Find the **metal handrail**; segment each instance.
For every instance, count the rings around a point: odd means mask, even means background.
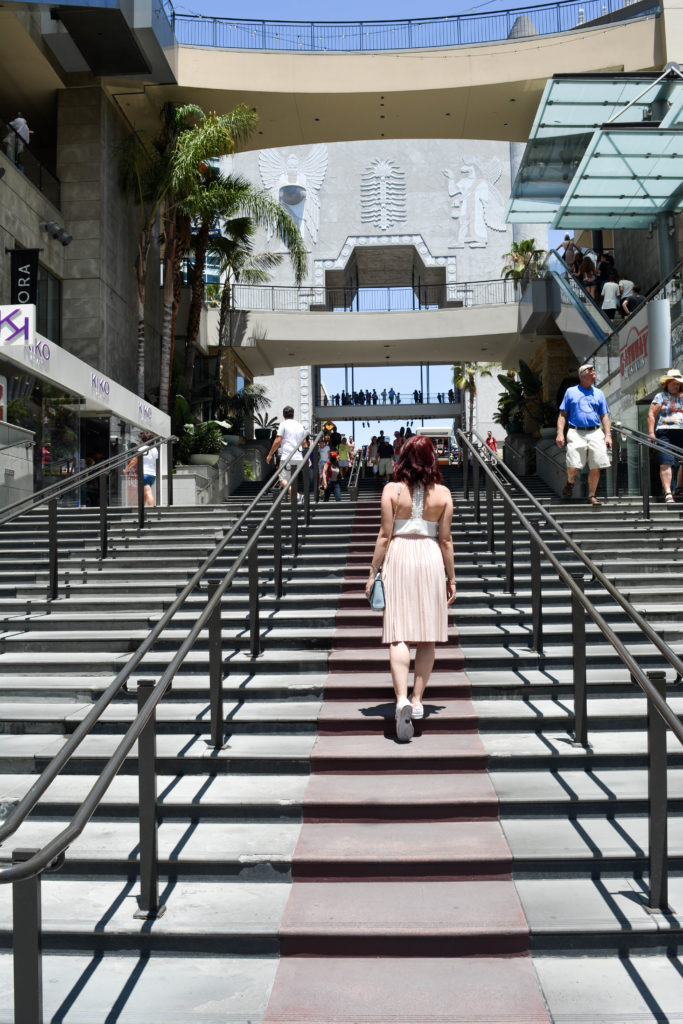
[[[177,440],[173,435],[166,437],[157,435],[147,442],[142,442],[125,451],[118,454],[103,462],[98,463],[26,497],[18,500],[4,507],[0,513],[0,526],[4,525],[21,515],[44,503],[60,498],[84,484],[100,477],[129,462],[143,445],[152,447],[158,444],[165,444]]]
[[[523,493],[524,497],[532,503],[537,511],[543,515],[547,523],[568,546],[593,576],[608,592],[611,596],[657,648],[679,675],[683,676],[683,660],[676,654],[601,570],[550,513],[547,508],[540,503],[496,453],[491,453],[497,461],[496,468],[500,467],[508,477],[510,482]],[[683,743],[683,725],[679,737]]]
[[[670,455],[683,462],[683,449],[666,441],[661,438],[653,438],[634,428],[628,427],[615,420],[612,427],[621,434],[631,439],[641,445],[650,449],[661,453]]]
[[[561,253],[556,249],[552,249],[548,251],[545,262],[547,274],[552,274],[553,272],[548,265],[548,260],[550,256],[554,256],[558,259],[565,271],[567,282],[574,289],[574,285],[579,291],[582,299],[589,308],[595,313],[600,315],[605,326],[611,326],[612,322],[604,313],[602,308],[590,294],[579,278],[575,276]]]
[[[287,488],[283,487],[266,515],[254,531],[209,599],[205,608],[193,625],[171,662],[155,686],[149,699],[132,724],[68,826],[30,858],[0,871],[0,884],[29,878],[47,869],[82,832],[168,688],[174,676],[202,630],[220,604],[223,595],[287,494]],[[0,844],[15,832],[68,762],[77,748],[127,681],[192,591],[200,584],[207,572],[264,495],[277,484],[277,474],[270,478],[238,519],[202,564],[113,681],[109,685],[77,728],[31,788],[18,803],[0,828]],[[308,460],[303,460],[293,474],[290,483],[292,487],[304,468],[308,469]],[[295,449],[279,468],[287,467],[296,453]],[[322,435],[320,431],[312,444],[317,445]]]
[[[12,448],[24,446],[27,449],[34,446],[36,444],[35,440],[20,440],[7,445],[0,446],[0,453],[8,450]]]
[[[363,457],[362,451],[358,451],[355,456],[348,483],[348,492],[351,500],[357,500],[358,496],[360,472],[362,467]]]
[[[518,488],[562,540],[566,543],[599,583],[603,586],[655,646],[679,675],[683,676],[683,661],[653,629],[552,516],[527,489],[497,454],[491,452],[484,460],[477,449],[462,431],[458,430],[457,435],[496,484],[499,492],[515,513],[524,527],[544,553],[554,568],[614,648],[618,655],[679,740],[683,745],[683,725],[664,699],[659,695],[616,634],[593,605],[515,502],[491,468],[489,462],[506,473],[511,484]]]
[[[509,40],[514,32],[515,38],[563,33],[591,27],[591,21],[602,26],[606,20],[616,21],[655,15],[661,10],[657,0],[639,6],[634,11],[620,0],[560,0],[533,6],[473,13],[386,21],[300,21],[249,19],[173,13],[173,29],[180,44],[235,49],[314,52],[368,52],[467,45]]]
[[[236,311],[299,313],[305,312],[328,313],[406,313],[419,311],[427,313],[448,309],[470,308],[475,306],[516,305],[518,300],[513,281],[497,278],[480,281],[444,282],[433,284],[400,284],[375,286],[351,285],[252,285],[240,283],[225,285],[231,289],[231,310]]]
[[[649,291],[645,296],[645,300],[630,314],[621,321],[618,327],[613,329],[608,335],[596,348],[589,356],[587,362],[600,356],[602,350],[611,343],[614,338],[620,333],[626,323],[646,306],[649,301],[654,298],[676,277],[683,273],[683,259],[676,264],[676,265],[665,277],[665,278]],[[612,371],[600,384],[604,383],[615,375],[616,371]]]

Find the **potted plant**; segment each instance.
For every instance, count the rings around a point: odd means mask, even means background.
[[[267,440],[271,435],[273,429],[277,428],[279,422],[277,418],[268,416],[267,413],[257,412],[254,416],[254,422],[259,425],[254,429],[254,435],[256,439]]]
[[[265,412],[269,405],[266,389],[263,385],[251,383],[233,394],[223,391],[216,407],[216,414],[220,419],[229,421],[233,432],[225,437],[229,443],[237,443],[240,437],[244,437],[247,426],[257,413]]]
[[[179,445],[179,456],[183,462],[198,465],[216,465],[219,459],[223,444],[223,437],[220,425],[214,421],[208,421],[195,424],[186,424]]]
[[[501,275],[506,280],[513,280],[516,290],[521,283],[536,279],[542,276],[544,267],[545,250],[536,250],[535,245],[535,239],[526,239],[519,242],[513,242],[511,251],[504,256],[507,262],[503,267]]]

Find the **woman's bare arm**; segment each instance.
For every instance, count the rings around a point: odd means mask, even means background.
[[[367,581],[365,591],[368,597],[376,572],[383,564],[391,538],[393,525],[393,513],[392,496],[393,486],[388,485],[382,490],[381,507],[381,521]]]
[[[650,406],[648,412],[648,433],[650,437],[655,438],[655,420],[662,407],[661,405],[653,402]]]
[[[447,603],[452,605],[456,593],[453,546],[451,528],[453,512],[452,498],[449,491],[445,487],[445,507],[439,522],[439,531],[438,538],[447,579],[446,585],[447,591]]]

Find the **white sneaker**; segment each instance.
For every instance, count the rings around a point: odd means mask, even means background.
[[[412,711],[412,720],[424,719],[424,708],[421,702],[416,702],[411,705]]]
[[[395,711],[396,723],[396,731],[397,739],[401,742],[407,742],[413,737],[414,731],[411,719],[412,717],[412,707],[407,698],[403,697],[397,702]]]

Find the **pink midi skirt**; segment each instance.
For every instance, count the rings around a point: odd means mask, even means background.
[[[447,600],[443,560],[438,542],[431,538],[415,535],[399,536],[392,537],[382,570],[386,603],[384,613],[382,643],[446,642],[447,638]]]

